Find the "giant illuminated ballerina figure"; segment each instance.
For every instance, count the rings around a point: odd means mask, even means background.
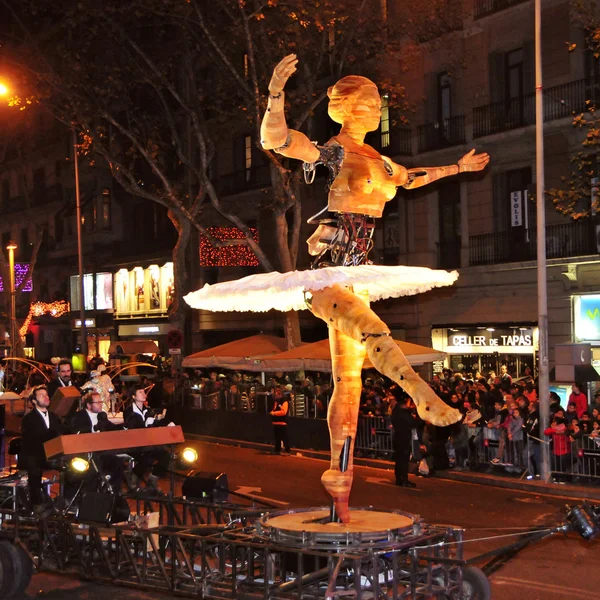
[[[348,503],[353,476],[352,459],[361,390],[361,370],[366,354],[378,370],[400,385],[413,399],[422,418],[436,425],[448,425],[460,419],[460,412],[447,406],[415,372],[391,337],[389,327],[369,308],[369,301],[420,293],[439,286],[452,285],[458,274],[418,267],[373,266],[367,257],[372,245],[374,218],[381,217],[385,203],[394,197],[399,186],[411,190],[447,176],[484,169],[489,161],[489,155],[469,152],[453,166],[405,169],[363,142],[366,134],[378,128],[381,115],[381,99],[375,84],[361,76],[346,76],[328,90],[330,117],[341,125],[341,131],[324,146],[316,146],[303,133],[288,129],[284,113],[284,85],[296,70],[297,58],[291,53],[276,66],[270,83],[268,104],[261,128],[262,146],[285,156],[302,160],[309,179],[316,164],[325,164],[331,171],[328,208],[336,217],[322,222],[309,240],[309,252],[316,257],[312,270],[254,275],[236,281],[209,285],[185,297],[191,307],[219,311],[253,311],[309,309],[328,324],[335,389],[329,405],[328,420],[331,442],[331,467],[322,475],[322,483],[332,498],[338,519],[347,523],[351,517]]]

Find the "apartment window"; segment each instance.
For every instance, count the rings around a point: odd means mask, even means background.
[[[251,176],[252,158],[252,136],[244,136],[244,161],[246,173],[246,181],[249,181]]]
[[[506,53],[506,95],[509,100],[522,97],[523,93],[523,49],[521,48]]]
[[[54,238],[56,242],[62,242],[64,235],[64,217],[60,213],[54,216]]]
[[[333,50],[335,46],[335,32],[334,25],[333,25],[329,28],[328,35],[328,44],[329,50]]]
[[[457,268],[461,266],[461,210],[460,183],[456,181],[448,181],[440,184],[438,197],[439,207],[439,222],[440,226],[439,235],[439,266],[442,268]]]
[[[390,144],[390,119],[388,99],[388,94],[383,94],[381,100],[381,120],[380,124],[381,132],[381,147],[384,148],[388,147]]]
[[[6,179],[2,181],[2,195],[1,199],[3,204],[5,205],[9,202],[10,198],[10,180]]]
[[[38,168],[33,171],[33,186],[35,190],[41,190],[45,189],[46,185],[45,176],[45,172],[44,168]]]
[[[105,230],[109,230],[111,227],[111,199],[110,190],[107,188],[105,188],[102,193],[102,228]]]
[[[21,228],[20,244],[18,250],[19,256],[23,258],[28,258],[29,244],[29,233],[27,228]]]
[[[98,221],[98,204],[96,198],[92,198],[91,217],[91,228],[93,232],[97,229]]]
[[[448,122],[451,116],[451,79],[448,73],[445,72],[438,74],[438,119],[441,126]]]

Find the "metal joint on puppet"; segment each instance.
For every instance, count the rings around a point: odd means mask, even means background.
[[[382,333],[361,333],[361,343],[365,343],[366,342],[368,338],[372,337],[376,338],[380,337],[389,336],[389,332],[384,332]]]

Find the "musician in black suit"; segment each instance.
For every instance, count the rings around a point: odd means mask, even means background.
[[[157,415],[147,404],[146,387],[139,382],[130,390],[131,404],[124,412],[124,425],[126,429],[138,429],[168,425],[162,415]],[[133,473],[138,481],[143,479],[147,471],[152,468],[151,474],[147,478],[148,485],[158,491],[158,478],[165,476],[169,469],[170,454],[165,448],[153,448],[134,453],[135,463]]]
[[[29,487],[32,505],[36,507],[44,504],[44,497],[42,489],[42,478],[43,470],[49,468],[44,449],[44,442],[62,434],[59,417],[48,410],[50,403],[48,388],[44,385],[40,385],[33,388],[30,400],[33,406],[32,410],[23,417],[21,427],[22,443],[18,461],[18,468],[27,471]]]
[[[99,393],[92,391],[85,396],[84,401],[84,408],[76,412],[71,421],[71,431],[76,434],[81,433],[97,433],[116,430],[123,430],[122,426],[114,424],[108,420],[107,414],[102,409],[102,400]],[[110,475],[110,483],[112,488],[115,493],[120,493],[124,470],[123,463],[114,452],[107,451],[95,454],[95,459],[101,474],[106,474]]]
[[[56,390],[60,387],[69,387],[73,386],[76,387],[72,380],[72,368],[71,364],[68,360],[64,359],[58,363],[58,377],[48,384],[48,393],[51,400]]]

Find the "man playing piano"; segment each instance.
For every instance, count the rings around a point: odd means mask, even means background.
[[[44,448],[44,442],[58,436],[62,433],[59,417],[48,410],[50,403],[48,388],[44,385],[40,385],[33,388],[30,398],[33,409],[22,418],[21,433],[22,440],[18,460],[18,469],[27,471],[29,488],[32,506],[35,512],[43,511],[44,504],[50,500],[45,497],[42,490],[42,478],[43,470],[49,468]]]
[[[103,403],[102,398],[98,392],[90,392],[84,398],[84,408],[76,412],[71,421],[71,430],[73,434],[86,433],[99,433],[107,431],[122,430],[122,426],[113,424],[108,418],[106,412],[102,411]],[[106,451],[98,454],[94,457],[101,474],[110,474],[110,484],[113,492],[120,494],[124,470],[122,461],[115,452]]]
[[[146,472],[152,470],[146,479],[147,485],[159,492],[159,479],[167,474],[169,469],[170,453],[164,448],[153,448],[133,453],[135,464],[133,471],[134,479],[133,483],[136,484],[144,479]],[[124,412],[124,425],[126,429],[138,429],[150,427],[158,427],[168,425],[162,415],[156,415],[153,410],[148,407],[147,402],[146,388],[143,384],[139,383],[134,385],[130,392],[131,404]]]

